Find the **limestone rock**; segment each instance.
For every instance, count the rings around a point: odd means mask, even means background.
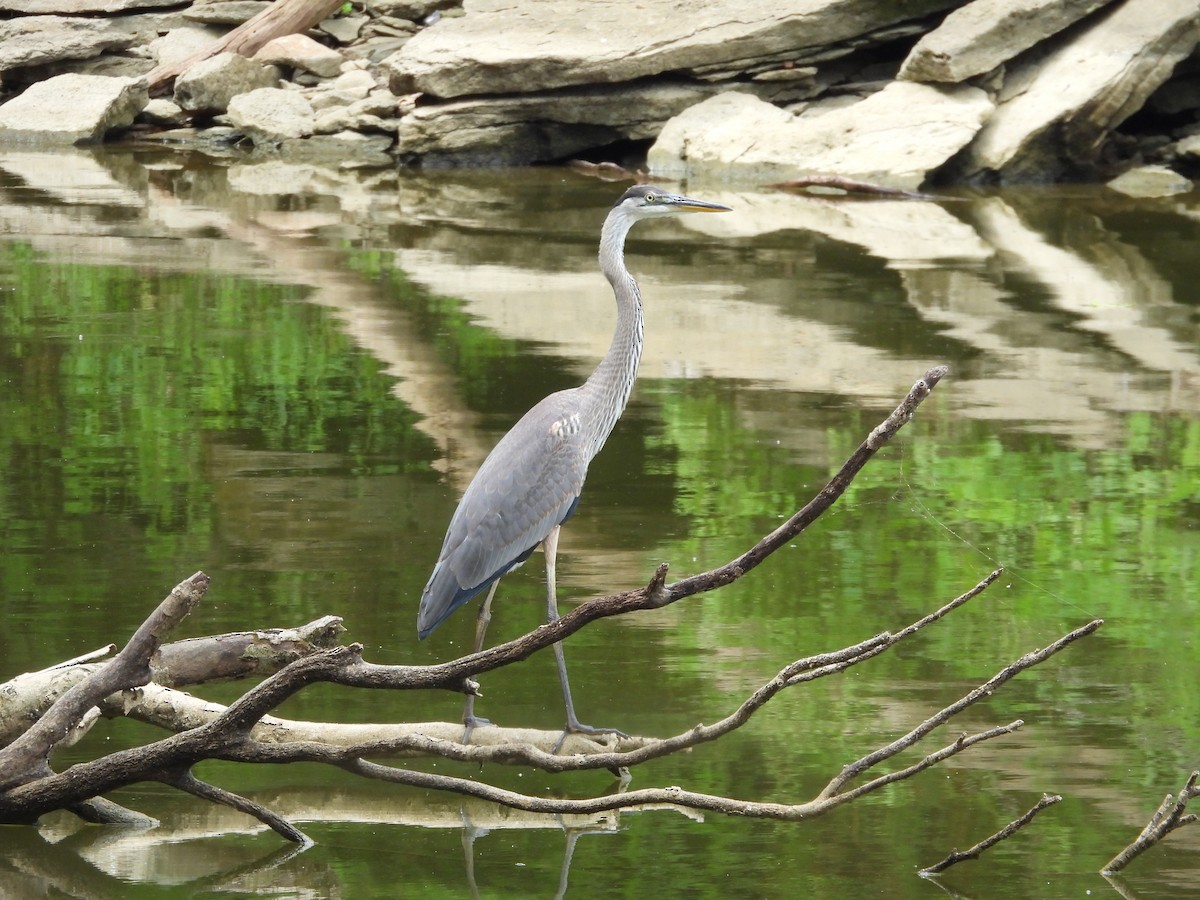
[[[178,5],[178,0],[0,0],[0,12],[11,12],[26,15],[86,15],[109,14],[125,11],[174,6]]]
[[[318,110],[315,119],[314,134],[333,134],[346,131],[387,133],[395,135],[400,125],[396,117],[398,98],[386,91],[378,91],[369,96],[345,106],[333,106]],[[314,108],[318,107],[314,98]]]
[[[271,6],[270,0],[198,0],[183,13],[188,20],[209,24],[227,24],[234,25],[241,24]]]
[[[154,98],[149,101],[138,117],[140,121],[162,126],[176,127],[185,125],[189,118],[187,114],[174,102],[165,98]]]
[[[747,95],[733,92],[721,94],[691,108],[667,124],[649,153],[648,162],[652,174],[673,177],[700,175],[736,181],[778,182],[816,174],[866,180],[903,189],[918,189],[932,173],[972,140],[993,107],[984,91],[968,86],[936,86],[897,81],[863,100],[825,111],[818,104],[798,117]]]
[[[1187,158],[1193,163],[1200,163],[1200,134],[1181,139],[1176,145],[1176,153],[1182,158]]]
[[[331,36],[341,44],[349,44],[357,39],[365,26],[372,20],[366,16],[345,16],[339,15],[327,18],[317,26],[322,32]]]
[[[273,39],[257,51],[253,58],[261,63],[298,68],[326,78],[338,76],[345,59],[341,54],[303,34],[290,34]]]
[[[1166,166],[1140,166],[1126,172],[1107,183],[1108,187],[1126,195],[1136,197],[1162,197],[1192,191],[1193,183]]]
[[[215,26],[192,25],[172,29],[149,43],[148,49],[158,65],[166,65],[186,59],[206,47],[225,34],[228,30]]]
[[[313,133],[314,111],[309,101],[298,92],[274,88],[262,88],[234,96],[228,106],[228,117],[231,124],[243,131],[257,144],[307,136]]]
[[[72,74],[63,74],[33,85],[20,95],[0,106],[0,142],[12,144],[71,144],[100,141],[109,130],[129,126],[148,100],[146,88],[136,80]]]
[[[541,91],[573,85],[625,82],[668,72],[694,72],[745,67],[748,61],[806,62],[806,54],[829,53],[828,45],[851,40],[958,5],[957,0],[911,0],[902,4],[886,0],[676,0],[670,3],[631,3],[626,0],[589,0],[585,17],[575,0],[545,0],[524,4],[503,0],[466,0],[464,17],[444,18],[416,35],[387,61],[394,94],[420,91],[442,98]]]
[[[280,79],[279,69],[233,53],[226,52],[196,63],[179,76],[175,83],[174,100],[182,109],[190,111],[221,112],[227,109],[232,98],[259,88],[275,87]]]
[[[350,68],[328,84],[329,90],[346,97],[353,101],[364,99],[378,87],[373,76],[366,69],[356,68]]]
[[[1049,182],[1096,157],[1108,134],[1143,104],[1148,96],[1169,77],[1177,63],[1192,53],[1200,39],[1200,23],[1195,0],[1128,0],[1069,35],[1058,48],[1043,57],[1019,61],[1010,67],[996,111],[968,149],[962,161],[962,174],[967,177],[996,177],[1010,181],[1035,179]]]
[[[372,10],[377,15],[406,19],[419,23],[433,13],[461,5],[459,0],[372,0]]]
[[[563,158],[593,147],[625,139],[640,140],[654,137],[667,120],[717,89],[706,86],[669,83],[626,88],[618,93],[600,88],[577,88],[522,96],[473,98],[432,106],[420,106],[401,120],[399,146],[406,159],[419,158],[427,165],[517,165]]]
[[[44,64],[67,59],[85,59],[97,56],[107,50],[127,48],[135,43],[134,35],[103,20],[55,16],[27,16],[0,21],[0,72],[14,68]]]
[[[956,83],[987,72],[1105,5],[1112,0],[975,0],[948,14],[941,25],[918,41],[906,59],[897,77],[903,80]]]

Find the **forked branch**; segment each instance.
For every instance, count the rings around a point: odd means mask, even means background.
[[[1195,814],[1187,814],[1186,809],[1189,801],[1200,794],[1197,782],[1200,777],[1200,771],[1192,771],[1177,796],[1167,794],[1150,820],[1135,840],[1126,847],[1101,869],[1101,874],[1108,876],[1117,874],[1138,856],[1176,829],[1192,823],[1198,818]]]

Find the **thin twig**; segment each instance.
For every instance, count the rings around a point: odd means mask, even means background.
[[[307,847],[312,845],[312,840],[304,833],[268,808],[249,799],[198,779],[189,771],[181,771],[162,776],[161,781],[202,799],[230,807],[258,819],[287,840]]]
[[[94,662],[106,658],[116,651],[116,645],[111,643],[103,647],[99,648],[90,652],[74,658],[60,662],[49,668],[49,670],[60,669],[82,664]]]
[[[824,789],[822,796],[832,796],[841,792],[845,784],[865,771],[911,746],[931,731],[943,724],[960,711],[992,695],[996,689],[1020,673],[1052,656],[1073,642],[1095,631],[1103,624],[1103,620],[1097,619],[1070,632],[1046,647],[1026,654],[1000,671],[986,682],[973,690],[962,698],[923,722],[907,734],[846,766]]]
[[[996,844],[1010,837],[1033,820],[1036,815],[1044,809],[1061,801],[1061,796],[1044,794],[1038,802],[1019,818],[1011,822],[999,831],[965,851],[952,850],[946,858],[931,866],[919,870],[918,874],[924,876],[937,874],[962,861],[976,859],[985,851]]]

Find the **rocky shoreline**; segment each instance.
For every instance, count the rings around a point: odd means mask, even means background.
[[[522,5],[489,0],[371,0],[363,7],[347,1],[329,17],[316,0],[195,0],[0,0],[0,146],[48,146],[137,139],[231,153],[332,162],[345,167],[526,165],[578,158],[647,164],[652,175],[762,183],[829,175],[907,189],[947,183],[990,184],[1106,179],[1149,166],[1130,191],[1161,194],[1187,190],[1200,169],[1200,22],[1194,0],[809,0],[591,0],[538,0]],[[236,27],[266,36],[228,43]],[[223,40],[239,52],[217,52]]]

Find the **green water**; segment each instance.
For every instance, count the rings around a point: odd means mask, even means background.
[[[628,250],[647,304],[647,353],[631,405],[599,458],[559,550],[560,597],[566,602],[643,583],[663,560],[676,578],[727,562],[805,502],[930,365],[945,363],[952,373],[825,519],[738,584],[661,611],[602,622],[571,638],[566,649],[581,718],[659,736],[717,719],[791,660],[902,627],[1006,565],[1006,575],[981,598],[892,652],[840,676],[789,692],[728,739],[638,769],[634,783],[785,802],[808,801],[844,764],[905,732],[1019,656],[1098,616],[1106,626],[933,735],[929,751],[965,731],[1024,719],[1024,729],[811,822],[779,824],[657,810],[568,823],[359,780],[316,767],[200,766],[199,775],[283,811],[318,842],[297,857],[255,821],[148,784],[116,798],[164,821],[160,830],[130,836],[52,816],[39,828],[3,828],[0,895],[144,896],[555,896],[818,896],[1117,896],[1096,872],[1200,762],[1196,681],[1200,554],[1200,195],[1134,202],[1097,188],[1051,188],[935,204],[849,203],[687,185],[689,192],[735,207],[729,216],[638,226]],[[415,607],[458,496],[485,452],[536,399],[584,378],[612,334],[612,298],[593,261],[600,220],[622,188],[558,171],[357,174],[275,164],[215,166],[181,156],[0,155],[0,657],[4,678],[125,639],[170,587],[200,568],[214,579],[207,600],[177,636],[296,624],[336,613],[373,662],[440,662],[469,648],[474,616],[462,611],[425,642],[415,640]],[[387,695],[318,687],[287,703],[282,716],[349,721],[456,720],[462,705],[453,695]],[[557,728],[563,715],[551,657],[487,675],[479,712],[502,724]],[[1200,890],[1200,833],[1193,825],[1133,863],[1122,888],[1143,899]],[[539,556],[500,587],[490,639],[509,639],[536,625],[543,605]],[[607,773],[551,777],[531,770],[459,768],[436,768],[539,795],[587,796],[615,789]],[[1029,808],[1045,791],[1065,798],[1020,835],[929,883],[914,871],[986,837]],[[60,764],[156,734],[127,722],[101,722]],[[237,685],[195,690],[228,701]]]

